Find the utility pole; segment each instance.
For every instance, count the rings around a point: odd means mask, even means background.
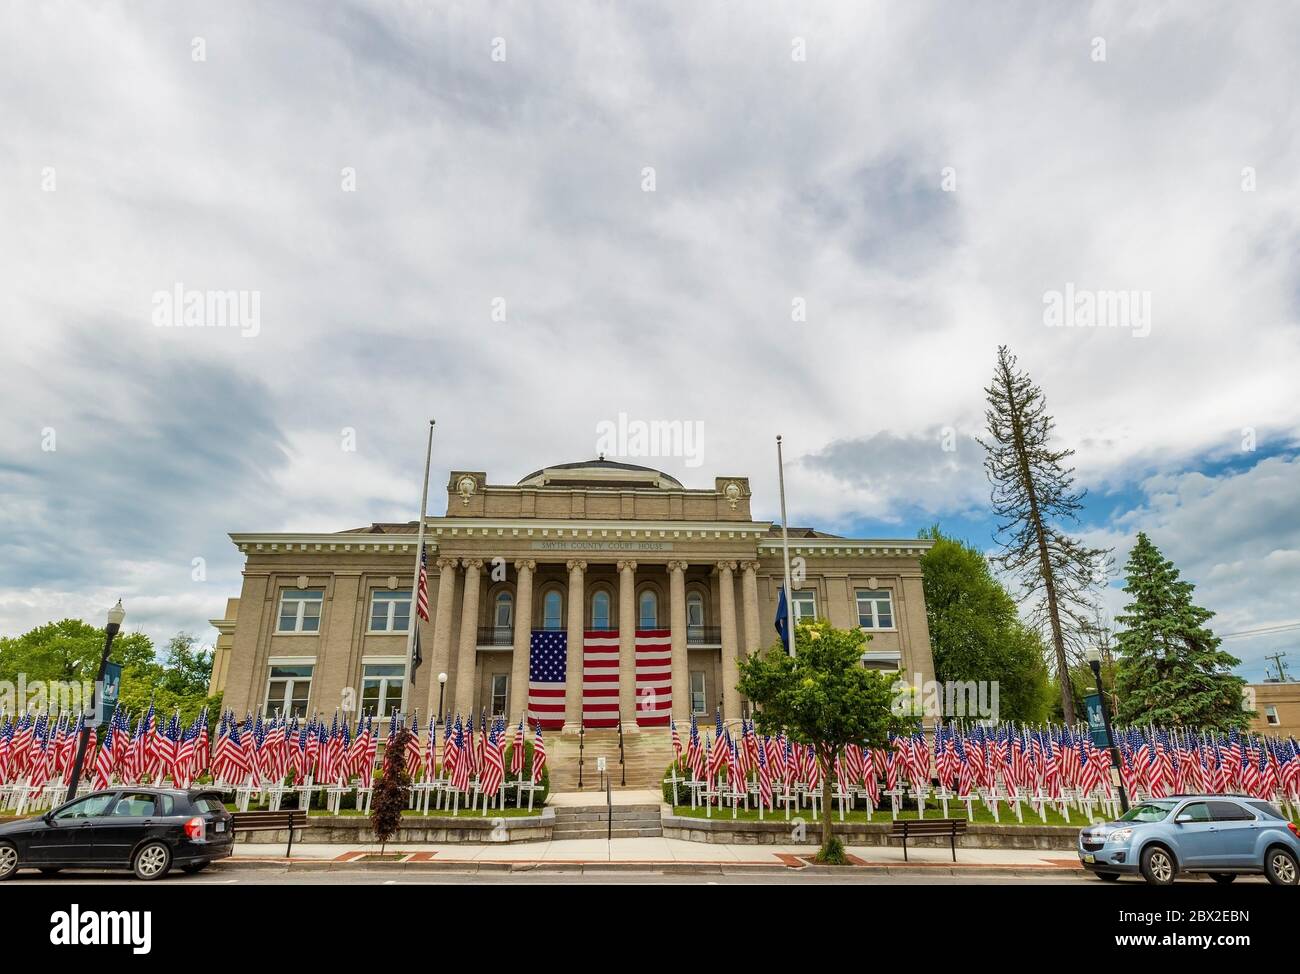
[[[1287,654],[1279,652],[1265,657],[1268,660],[1272,660],[1275,664],[1277,668],[1277,678],[1278,682],[1288,682],[1288,678],[1284,661]]]

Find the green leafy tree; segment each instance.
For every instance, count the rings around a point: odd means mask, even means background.
[[[1120,655],[1116,676],[1120,723],[1131,724],[1149,723],[1227,730],[1231,728],[1245,729],[1252,714],[1241,707],[1245,681],[1229,671],[1241,661],[1218,648],[1221,641],[1206,624],[1215,613],[1192,602],[1193,584],[1180,579],[1180,572],[1143,533],[1139,533],[1125,568],[1126,584],[1123,590],[1132,598],[1122,615],[1115,616],[1120,629],[1116,637]]]
[[[813,747],[823,770],[822,819],[822,847],[818,854],[819,861],[843,861],[842,848],[834,837],[832,818],[832,780],[835,759],[850,742],[872,747],[887,747],[889,734],[911,731],[916,720],[897,715],[893,709],[892,676],[863,667],[861,658],[867,636],[859,629],[839,630],[822,621],[800,624],[795,628],[795,656],[789,656],[779,645],[741,661],[740,693],[756,705],[755,720],[759,731],[768,735],[783,731],[795,742]]]
[[[993,378],[986,390],[987,439],[979,441],[986,451],[985,468],[992,490],[991,497],[1001,552],[993,559],[996,566],[1016,579],[1021,587],[1021,599],[1032,605],[1031,620],[1050,640],[1066,723],[1075,722],[1074,696],[1070,678],[1071,654],[1077,663],[1086,625],[1096,610],[1095,589],[1111,573],[1110,551],[1090,548],[1068,533],[1063,525],[1076,520],[1086,492],[1074,488],[1074,469],[1065,465],[1075,451],[1053,447],[1054,420],[1046,411],[1045,395],[1024,370],[1018,370],[1016,358],[1006,346],[1000,346]]]
[[[1044,648],[1040,634],[1021,620],[1016,602],[994,576],[983,553],[973,546],[942,534],[937,525],[919,534],[935,543],[921,559],[927,618],[937,681],[997,681],[1000,719],[1039,723],[1046,718],[1051,689],[1044,660]]]

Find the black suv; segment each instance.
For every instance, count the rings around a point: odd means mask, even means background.
[[[187,872],[197,872],[212,861],[230,856],[233,848],[233,821],[218,791],[199,789],[185,790],[132,786],[101,790],[64,804],[39,817],[0,824],[0,880],[10,879],[20,868],[34,868],[51,875],[64,868],[131,869],[140,880],[154,880],[166,875],[174,864]]]

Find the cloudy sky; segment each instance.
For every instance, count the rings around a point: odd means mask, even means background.
[[[7,4],[0,13],[0,250],[4,380],[0,388],[0,633],[67,615],[95,620],[121,594],[133,625],[162,639],[183,628],[205,640],[240,576],[228,531],[332,530],[415,515],[426,416],[438,417],[434,485],[454,466],[509,482],[544,464],[592,456],[598,423],[619,417],[703,423],[703,452],[644,460],[701,487],[719,473],[751,476],[758,516],[776,515],[774,433],[786,436],[793,519],[864,536],[910,536],[934,520],[984,546],[992,543],[978,434],[997,344],[1008,343],[1043,388],[1090,497],[1081,531],[1114,547],[1121,565],[1138,529],[1174,558],[1226,634],[1300,620],[1300,106],[1300,10],[1284,3],[924,3],[166,3]],[[1048,327],[1046,297],[1069,288],[1149,299],[1149,327]],[[257,296],[248,328],[158,324],[175,290]],[[1300,673],[1300,631],[1227,641],[1248,677],[1262,677],[1264,653],[1289,649]]]

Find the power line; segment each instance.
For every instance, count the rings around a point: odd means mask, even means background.
[[[1223,634],[1219,638],[1225,639],[1278,633],[1300,629],[1300,622],[1292,622]]]

